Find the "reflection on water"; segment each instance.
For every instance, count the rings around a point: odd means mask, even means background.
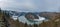
[[[32,24],[30,25],[35,24],[39,24],[43,22],[44,21],[48,21],[43,17],[39,17],[39,19],[34,19],[38,22],[31,22],[26,19],[25,16],[21,16],[18,18],[20,22],[25,23],[29,24],[27,25]]]

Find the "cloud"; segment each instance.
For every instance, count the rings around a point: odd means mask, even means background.
[[[23,1],[21,0],[22,2],[17,2],[20,1],[20,0],[17,1],[17,0],[3,0],[3,1],[2,0],[0,4],[2,5],[0,6],[2,9],[4,9],[4,10],[21,10],[21,11],[24,10],[25,11],[26,10],[32,11],[32,10],[36,9],[36,5],[34,3],[31,2],[31,0],[25,0],[25,1],[23,0]],[[24,2],[23,2],[24,1]],[[6,8],[6,9],[5,8]]]
[[[60,4],[59,2],[60,0],[0,0],[0,7],[4,10],[10,10],[23,11],[32,11],[37,12],[46,11],[53,11],[51,12],[59,11],[58,7],[59,8],[60,7],[59,3]],[[37,11],[37,10],[38,10],[39,11]]]

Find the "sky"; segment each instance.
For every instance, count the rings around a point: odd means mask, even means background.
[[[22,12],[46,12],[44,11],[49,12],[60,12],[60,0],[0,0],[0,6],[2,9],[3,10],[10,10]]]

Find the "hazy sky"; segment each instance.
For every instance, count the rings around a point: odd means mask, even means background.
[[[45,11],[54,12],[59,12],[60,8],[60,0],[0,0],[0,7],[4,10],[8,10],[21,11],[25,11],[28,12],[26,11],[37,12]]]

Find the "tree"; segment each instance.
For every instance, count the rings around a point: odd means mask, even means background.
[[[0,9],[0,15],[1,13],[1,7]]]

